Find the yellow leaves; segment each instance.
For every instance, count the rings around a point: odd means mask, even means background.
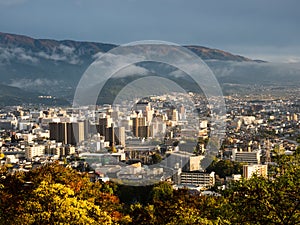
[[[26,173],[17,173],[11,174],[7,172],[7,168],[0,167],[0,186],[3,185],[3,189],[0,188],[0,225],[5,224],[20,224],[24,225],[29,224],[95,224],[116,224],[120,223],[125,224],[131,221],[130,216],[124,216],[122,212],[122,207],[117,196],[113,195],[113,188],[108,184],[90,182],[88,175],[80,173],[74,170],[66,168],[60,165],[53,163],[30,171]],[[30,185],[23,185],[30,182]]]
[[[85,200],[80,200],[74,195],[74,191],[68,187],[62,184],[57,183],[51,184],[43,180],[40,185],[33,191],[33,195],[31,199],[26,203],[25,207],[27,212],[25,213],[29,220],[29,221],[33,221],[38,224],[112,224],[111,218],[106,212],[102,210],[92,202]]]

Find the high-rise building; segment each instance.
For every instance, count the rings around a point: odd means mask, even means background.
[[[150,130],[149,126],[142,126],[138,127],[138,137],[143,138],[149,138],[150,136]]]
[[[66,123],[64,123],[50,122],[49,125],[50,135],[50,139],[52,140],[56,140],[58,142],[66,143],[67,135]]]
[[[181,120],[185,120],[186,118],[186,111],[183,105],[182,105],[179,110],[179,119]]]
[[[179,118],[178,113],[178,111],[174,108],[167,110],[167,115],[169,120],[176,122],[177,122]]]
[[[150,128],[150,133],[151,137],[155,137],[159,136],[163,137],[161,136],[165,135],[166,129],[166,123],[164,123],[160,117],[154,117],[151,123]]]
[[[111,126],[107,127],[105,130],[105,134],[104,134],[106,142],[107,141],[109,141],[109,146],[111,146],[115,145],[115,131],[114,126],[112,123]]]
[[[112,127],[111,126],[112,122],[113,124],[112,118],[108,115],[104,118],[99,118],[99,125],[97,125],[97,130],[100,135],[105,136],[106,128]]]
[[[126,141],[125,132],[125,127],[115,127],[115,137],[116,145],[120,145],[125,146],[125,139]]]
[[[173,121],[177,122],[179,117],[178,116],[178,111],[175,109],[173,109],[172,114],[172,121]]]
[[[147,110],[151,110],[151,106],[150,102],[149,102],[145,100],[140,100],[142,101],[137,102],[134,108],[135,111],[141,111],[143,112]]]
[[[133,134],[137,137],[139,137],[139,127],[144,126],[146,126],[146,122],[145,117],[141,117],[137,116],[137,117],[132,118],[132,128]]]
[[[50,124],[49,122],[50,138],[51,140],[55,140],[58,142],[62,142],[63,144],[67,144],[76,145],[80,142],[84,140],[84,132],[85,128],[84,126],[84,122],[70,122],[72,123],[66,122],[61,122],[57,123],[51,122]]]
[[[201,160],[205,157],[201,155],[196,156],[198,155],[193,155],[189,157],[188,162],[184,165],[183,170],[184,171],[188,171],[186,172],[193,171],[197,171],[201,170],[201,166],[200,164]]]
[[[84,132],[85,128],[84,122],[73,122],[71,123],[66,123],[67,125],[67,140],[66,144],[77,145],[77,143],[78,143],[84,140],[85,134]]]

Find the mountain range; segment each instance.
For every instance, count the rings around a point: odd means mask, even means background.
[[[26,103],[59,104],[64,104],[71,101],[78,82],[84,72],[92,62],[96,59],[98,54],[107,52],[118,46],[113,44],[90,42],[67,40],[60,41],[47,39],[36,39],[21,35],[2,33],[0,31],[0,97],[2,105],[16,104],[21,102]],[[275,64],[257,60],[253,60],[242,56],[229,53],[221,50],[208,48],[203,46],[187,45],[186,47],[204,60],[214,73],[223,88],[224,92],[236,85],[298,85],[300,80],[300,68],[298,64]],[[141,63],[137,66],[154,73],[159,69],[165,73],[170,73],[175,71],[162,65],[146,64]],[[55,97],[55,101],[50,101],[46,102],[37,96],[50,95]]]

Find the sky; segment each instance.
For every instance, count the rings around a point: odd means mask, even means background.
[[[21,34],[37,38],[48,38],[62,40],[68,39],[86,41],[91,41],[120,44],[143,40],[159,40],[177,43],[183,45],[191,44],[220,49],[252,58],[271,61],[300,62],[300,0],[294,0],[157,0],[45,0],[0,0],[0,32]]]

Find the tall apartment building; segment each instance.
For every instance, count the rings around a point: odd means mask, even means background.
[[[101,136],[105,137],[105,141],[109,141],[109,146],[117,145],[121,145],[125,146],[125,128],[123,127],[114,127],[113,119],[112,119],[110,115],[106,114],[101,118],[99,118],[99,124],[95,127],[97,127],[97,131]]]
[[[151,137],[155,137],[164,135],[166,131],[166,123],[159,117],[154,117],[151,123],[150,128],[150,133]]]
[[[74,122],[70,123],[67,123],[67,130],[68,140],[67,144],[76,145],[80,142],[84,140],[85,134],[84,132],[85,128],[84,122]]]

